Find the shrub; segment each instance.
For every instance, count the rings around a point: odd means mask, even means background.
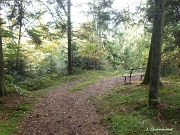
[[[52,78],[53,78],[53,76],[49,77],[50,76],[41,76],[43,77],[38,77],[34,79],[27,79],[27,80],[20,83],[20,85],[21,87],[26,89],[30,91],[33,91],[46,88],[52,86],[53,86],[54,82]]]

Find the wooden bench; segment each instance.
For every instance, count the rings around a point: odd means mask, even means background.
[[[144,68],[135,68],[137,69],[133,68],[131,69],[127,69],[131,71],[129,72],[131,73],[123,75],[124,79],[125,78],[124,82],[125,84],[128,76],[129,78],[129,83],[131,83],[132,77],[135,76],[140,76],[140,80],[142,80],[142,77],[146,74],[144,73],[137,73],[133,74],[132,72],[135,70],[140,69],[146,69]]]

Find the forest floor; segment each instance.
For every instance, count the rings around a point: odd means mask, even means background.
[[[160,103],[157,107],[150,107],[147,105],[149,85],[140,85],[139,76],[133,78],[133,83],[130,85],[124,85],[124,78],[118,73],[113,73],[93,72],[83,73],[82,75],[68,76],[63,77],[58,80],[58,85],[52,88],[43,89],[27,93],[27,95],[20,95],[15,92],[10,93],[6,96],[0,99],[0,135],[68,135],[111,135],[145,134],[149,135],[153,134],[160,135],[162,134],[167,135],[172,134],[179,135],[180,131],[180,90],[179,92],[180,82],[179,78],[162,78],[163,85],[161,86],[159,91]]]
[[[63,84],[51,91],[44,95],[40,100],[35,106],[32,112],[24,119],[20,123],[19,130],[18,134],[25,135],[109,135],[108,128],[101,125],[100,122],[100,116],[96,110],[95,103],[91,99],[99,95],[99,94],[107,92],[109,88],[120,86],[124,83],[124,78],[120,77],[110,77],[101,80],[82,89],[78,91],[73,92],[69,91],[70,88],[76,84],[77,84],[83,80],[83,78],[79,79],[75,79]]]

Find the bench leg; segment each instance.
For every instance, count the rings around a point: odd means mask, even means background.
[[[142,79],[143,75],[141,75],[140,82]]]
[[[126,75],[125,78],[124,83],[126,83]]]
[[[131,79],[132,79],[130,75],[129,82],[131,85]]]

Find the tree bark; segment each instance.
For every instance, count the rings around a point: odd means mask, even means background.
[[[149,57],[148,57],[148,62],[147,62],[146,71],[145,71],[145,76],[144,76],[144,79],[143,79],[142,84],[147,85],[147,84],[150,84],[150,70],[151,70],[151,62],[152,62],[152,45],[150,46],[150,50],[149,50]],[[153,35],[152,35],[152,38],[153,38]],[[152,43],[151,44],[152,44]]]
[[[4,80],[4,68],[3,53],[2,41],[2,37],[1,28],[0,30],[0,97],[4,97],[2,96],[6,95],[6,92]]]
[[[153,42],[152,41],[154,41],[154,35],[152,32],[151,42],[149,53],[148,61],[146,67],[145,75],[143,80],[141,84],[148,85],[146,84],[150,84],[151,69],[152,59],[152,46]],[[159,79],[159,84],[161,87],[162,83]]]
[[[72,52],[71,37],[71,0],[68,0],[68,74],[72,74]]]
[[[162,36],[163,37],[164,19],[165,8],[164,4],[164,0],[155,0],[155,12],[153,24],[153,32],[151,42],[153,43],[151,44],[152,50],[152,61],[151,65],[150,82],[149,99],[149,105],[153,105],[154,106],[158,104],[158,94],[159,86],[160,74],[161,56]]]

